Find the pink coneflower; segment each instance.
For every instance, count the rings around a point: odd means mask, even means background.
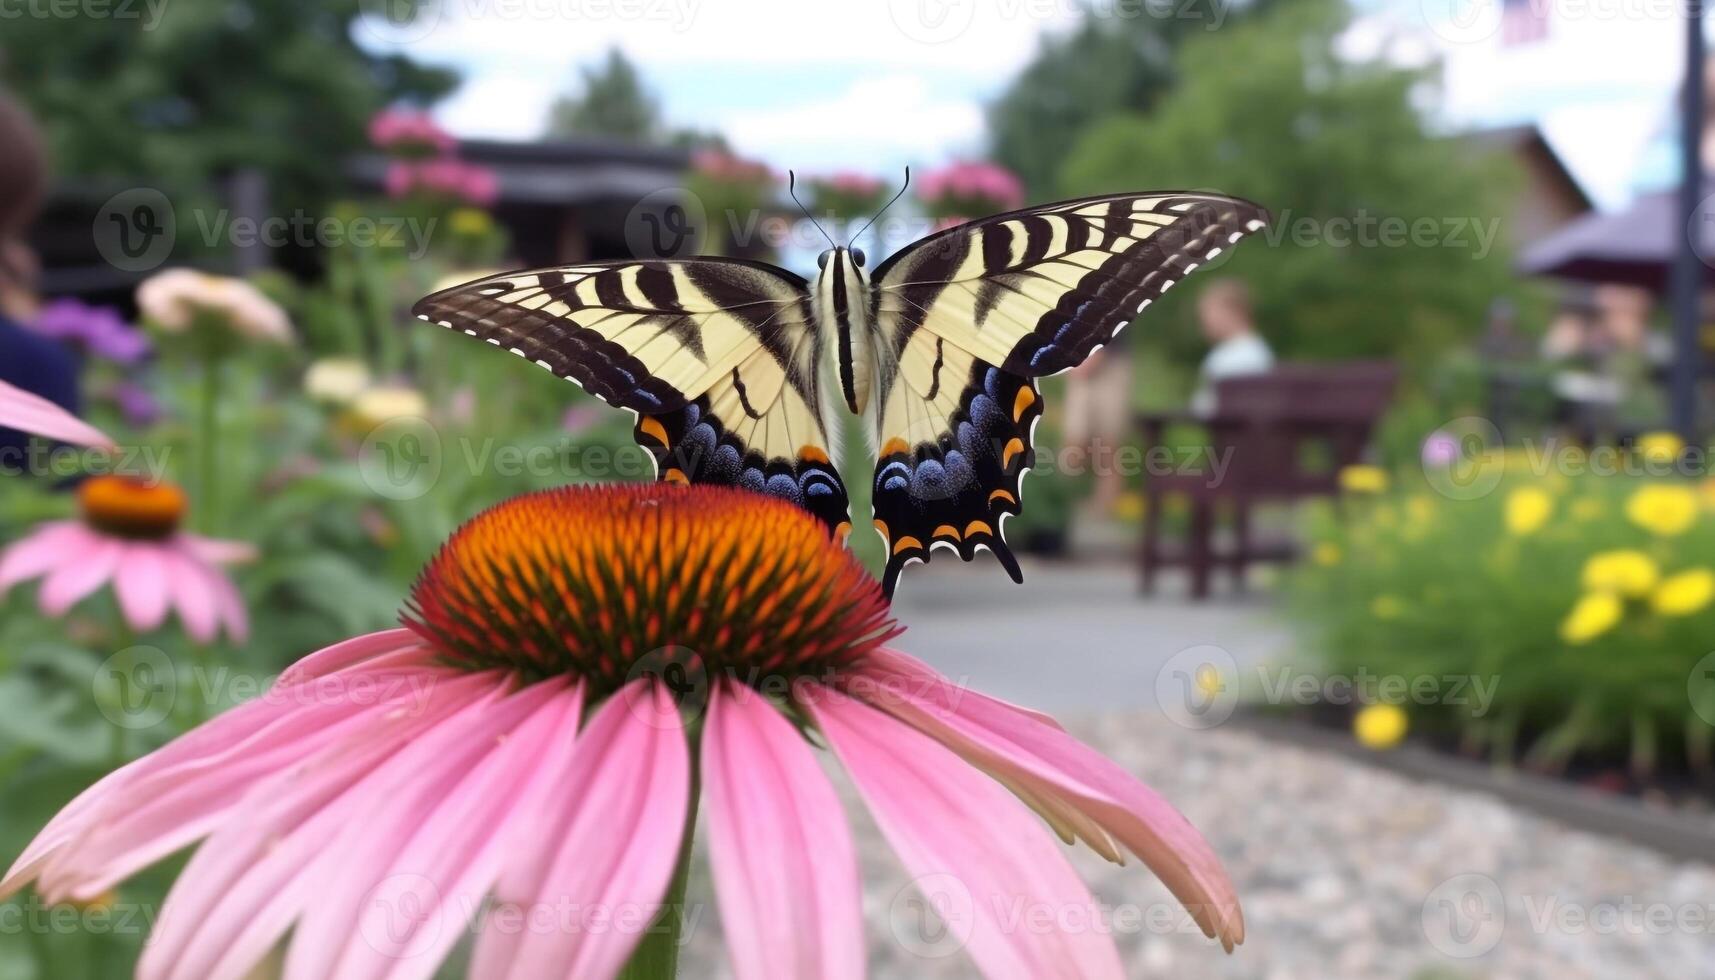
[[[663,905],[682,901],[687,838],[700,800],[707,807],[713,880],[734,970],[740,978],[858,978],[864,971],[861,898],[853,836],[812,744],[830,747],[912,875],[959,882],[972,899],[955,927],[979,967],[990,976],[1121,977],[1112,938],[1090,918],[1097,906],[1048,828],[1115,861],[1128,849],[1155,869],[1207,934],[1231,948],[1244,934],[1232,888],[1209,846],[1171,806],[1043,716],[959,688],[918,661],[882,645],[898,633],[874,580],[806,514],[780,500],[735,489],[659,485],[562,488],[512,499],[475,518],[448,541],[414,586],[404,628],[360,637],[315,653],[287,670],[272,690],[101,780],[54,817],[0,883],[0,900],[33,881],[49,901],[90,899],[159,859],[206,837],[171,891],[138,971],[143,978],[240,977],[285,940],[285,977],[429,977],[464,935],[474,933],[470,976],[609,978],[628,962]]]
[[[433,154],[451,153],[456,148],[456,140],[426,113],[401,109],[386,109],[372,117],[368,126],[368,138],[375,147],[396,152],[411,152]]]
[[[46,522],[0,552],[0,595],[26,580],[41,579],[37,602],[43,614],[57,618],[104,586],[111,584],[127,624],[137,631],[151,631],[163,625],[170,610],[176,612],[187,634],[200,643],[211,643],[222,631],[237,643],[248,637],[248,620],[243,600],[220,566],[251,557],[249,545],[200,537],[179,529],[186,503],[183,491],[167,482],[147,482],[128,476],[106,475],[88,478],[78,487],[79,518]]]

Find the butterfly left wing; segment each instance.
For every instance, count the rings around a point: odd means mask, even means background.
[[[847,495],[836,469],[816,378],[820,351],[803,279],[769,265],[727,259],[685,259],[582,264],[493,275],[431,294],[412,307],[415,315],[508,350],[636,415],[633,437],[652,454],[660,480],[735,485],[786,498],[818,515],[836,534],[848,527]]]
[[[992,551],[1016,582],[1023,576],[1003,537],[1004,520],[1022,509],[1022,478],[1034,463],[1033,430],[1044,409],[1035,379],[1076,367],[1180,279],[1266,223],[1266,211],[1242,200],[1206,193],[1161,192],[1086,198],[1008,213],[951,228],[909,246],[882,263],[872,276],[878,355],[877,463],[872,493],[875,520],[889,551],[883,588],[891,595],[903,567],[945,546],[969,562],[979,550]]]

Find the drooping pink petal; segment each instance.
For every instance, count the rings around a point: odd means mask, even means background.
[[[229,640],[237,646],[247,642],[249,635],[248,613],[244,601],[235,584],[221,569],[204,564],[204,572],[215,601],[218,622]]]
[[[297,929],[286,977],[426,979],[434,975],[443,958],[465,932],[499,874],[507,851],[519,845],[519,825],[547,803],[547,793],[560,784],[576,746],[582,693],[557,680],[536,684],[512,700],[525,703],[538,698],[543,705],[509,732],[478,746],[492,749],[452,788],[431,797],[371,809],[384,823],[351,838],[367,850],[373,850],[372,837],[395,838],[383,853],[352,854],[349,873],[322,881],[321,892],[346,900],[317,902]],[[396,832],[390,835],[384,821],[395,814],[400,819]],[[424,903],[414,911],[404,906],[406,897]],[[378,899],[359,904],[364,895]]]
[[[44,437],[52,440],[86,446],[114,449],[116,445],[110,437],[49,400],[0,380],[0,426]]]
[[[260,555],[256,545],[245,541],[210,538],[182,531],[174,540],[183,548],[204,562],[214,566],[247,563],[255,560]]]
[[[879,682],[905,679],[914,683],[886,683],[887,696],[874,699],[879,707],[912,724],[1024,795],[1038,799],[1075,826],[1079,813],[1141,858],[1179,899],[1208,936],[1219,939],[1229,951],[1244,938],[1244,924],[1237,896],[1216,854],[1201,834],[1169,803],[1111,761],[1058,728],[1008,704],[949,684],[915,684],[929,668],[898,651],[880,650],[867,661],[864,670]]]
[[[520,849],[494,889],[500,904],[486,920],[473,954],[470,975],[475,980],[608,977],[619,971],[658,912],[678,859],[689,797],[689,752],[673,701],[652,681],[639,681],[608,699],[583,731],[565,777],[550,795],[548,819],[530,838],[543,841],[541,848]],[[561,909],[574,909],[571,922]]]
[[[134,543],[127,546],[120,560],[115,580],[115,590],[124,618],[133,630],[144,632],[155,630],[164,622],[169,606],[165,566],[158,546],[151,543]]]
[[[386,771],[433,761],[434,752],[420,747],[424,742],[445,751],[450,731],[463,731],[503,699],[508,682],[497,674],[456,676],[437,686],[418,710],[400,712],[395,704],[375,704],[341,735],[301,762],[274,772],[245,795],[188,863],[169,894],[160,921],[139,965],[139,979],[246,977],[308,904],[330,898],[316,891],[318,870],[334,859],[329,844],[345,832],[366,827],[373,795],[362,791],[362,784]]]
[[[274,691],[249,705],[266,703],[265,725],[231,746],[207,746],[203,753],[172,757],[172,744],[143,761],[168,755],[147,772],[116,787],[76,840],[62,848],[41,871],[40,890],[51,899],[95,897],[136,871],[197,840],[219,827],[253,787],[367,724],[366,716],[378,712],[391,723],[403,725],[444,698],[462,695],[461,675],[450,671],[420,671],[349,678],[349,687],[339,690],[330,685],[309,690]]]
[[[8,547],[0,556],[0,595],[19,583],[43,575],[81,553],[93,538],[93,534],[77,521],[56,521],[40,525],[31,534]]]
[[[707,804],[713,878],[735,973],[739,980],[770,980],[777,977],[861,979],[865,960],[860,887],[854,846],[841,804],[814,754],[798,731],[762,696],[751,689],[722,686],[710,701],[702,742],[702,776]]]
[[[68,803],[36,836],[0,882],[0,901],[32,882],[109,813],[123,813],[152,798],[161,788],[204,769],[218,768],[256,748],[276,745],[302,708],[331,705],[337,710],[341,692],[366,691],[387,694],[389,685],[405,683],[405,693],[420,700],[425,696],[421,684],[430,655],[407,630],[391,630],[351,639],[304,658],[282,675],[267,695],[242,704],[179,737],[162,748],[109,774]],[[311,730],[301,750],[308,755],[328,733]]]
[[[62,616],[75,604],[112,579],[125,546],[120,540],[94,535],[90,546],[71,556],[44,579],[38,595],[38,604],[43,614],[52,617]]]
[[[218,601],[208,568],[199,561],[186,555],[163,551],[162,555],[167,574],[169,595],[187,634],[198,643],[205,645],[213,642],[217,636],[219,624]]]
[[[885,836],[929,901],[988,978],[1118,978],[1123,976],[1117,951],[1101,919],[1101,910],[1060,849],[1031,812],[995,782],[920,731],[864,703],[819,685],[804,685],[799,696],[845,766]]]

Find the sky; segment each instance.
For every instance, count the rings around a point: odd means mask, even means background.
[[[639,65],[671,124],[723,132],[740,153],[810,172],[856,169],[878,175],[982,153],[984,109],[1029,60],[1043,36],[1076,23],[1075,0],[433,0],[422,19],[402,28],[367,15],[356,28],[365,45],[456,68],[466,81],[436,112],[457,135],[527,139],[539,135],[554,97],[576,87],[577,70],[616,46]],[[1637,189],[1673,179],[1667,125],[1682,56],[1676,0],[1516,0],[1548,11],[1548,37],[1525,46],[1501,43],[1500,0],[1361,0],[1361,14],[1342,47],[1353,57],[1442,63],[1444,86],[1428,108],[1446,129],[1536,121],[1598,204],[1614,208]],[[1154,0],[1165,7],[1143,8],[1140,0],[1086,0],[1099,16],[1157,16],[1147,10],[1192,10],[1220,30],[1207,1]],[[365,11],[378,11],[386,0],[364,0]]]

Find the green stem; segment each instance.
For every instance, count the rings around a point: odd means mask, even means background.
[[[677,866],[664,902],[662,913],[645,934],[627,965],[618,976],[618,980],[673,980],[677,975],[685,917],[685,898],[687,890],[700,792],[700,780],[696,772],[697,740],[693,735],[690,740],[693,761],[688,809]]]
[[[205,349],[203,359],[203,374],[201,391],[198,476],[199,488],[196,512],[196,523],[206,533],[212,533],[217,529],[218,507],[218,477],[216,473],[219,429],[218,408],[221,384],[221,357],[212,349]]]

